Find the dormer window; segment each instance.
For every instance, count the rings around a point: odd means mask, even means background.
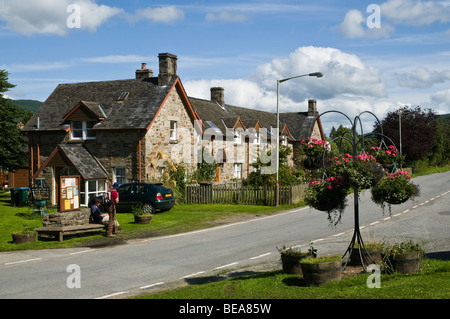
[[[95,121],[71,121],[71,128],[70,132],[71,136],[71,140],[92,140],[96,138],[96,134],[95,133],[92,129],[96,123]]]
[[[257,131],[254,136],[253,143],[255,145],[260,145],[260,135],[259,131]]]

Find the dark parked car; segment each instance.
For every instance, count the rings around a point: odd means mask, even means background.
[[[164,211],[170,210],[175,204],[175,199],[172,190],[162,186],[160,183],[128,183],[119,186],[117,190],[119,195],[119,203],[117,206],[117,212],[132,212],[132,207],[138,204],[143,204],[146,211],[147,209],[149,213],[153,213],[157,210]]]

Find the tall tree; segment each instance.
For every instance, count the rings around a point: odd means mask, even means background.
[[[16,86],[8,82],[8,72],[5,70],[0,70],[0,167],[5,170],[13,171],[26,163],[26,158],[24,150],[25,142],[26,142],[21,133],[20,127],[20,123],[25,123],[31,116],[32,112],[23,110],[23,109],[13,104],[11,100],[4,97],[4,93]]]
[[[384,135],[388,136],[396,145],[405,157],[405,161],[410,163],[425,158],[432,149],[435,143],[437,131],[437,127],[436,114],[430,109],[422,110],[418,105],[414,108],[409,108],[406,106],[393,112],[389,112],[381,122]],[[381,132],[380,128],[375,123],[375,131]],[[400,127],[401,129],[401,142],[400,139]]]

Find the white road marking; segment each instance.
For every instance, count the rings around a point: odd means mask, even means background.
[[[3,265],[9,265],[28,262],[40,260],[43,258],[32,258],[34,259],[30,259],[18,261],[6,263]]]
[[[157,283],[156,283],[140,287],[138,288],[141,289],[145,289],[160,285],[162,285],[166,282],[159,282]]]

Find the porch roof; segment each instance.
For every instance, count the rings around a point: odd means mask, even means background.
[[[92,154],[80,143],[75,143],[71,144],[59,144],[45,162],[39,169],[34,176],[35,179],[41,173],[44,168],[53,166],[57,167],[72,166],[77,170],[83,179],[105,179],[109,176],[106,171]]]

